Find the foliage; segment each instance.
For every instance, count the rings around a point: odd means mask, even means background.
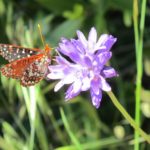
[[[104,95],[100,109],[96,110],[91,104],[90,98],[88,94],[84,93],[69,102],[64,101],[64,89],[57,93],[53,93],[53,89],[55,82],[44,80],[34,87],[28,88],[23,88],[16,80],[8,79],[1,75],[0,86],[0,119],[0,149],[7,150],[49,150],[53,149],[62,150],[89,149],[133,149],[133,136],[134,132],[125,120],[121,116],[109,100],[108,96]],[[86,35],[91,27],[95,26],[100,33],[110,33],[119,39],[113,48],[113,56],[112,65],[119,70],[120,76],[114,81],[110,81],[113,91],[129,113],[134,117],[135,102],[134,99],[136,71],[133,24],[132,19],[132,1],[121,0],[89,0],[85,1],[81,0],[64,0],[60,1],[56,0],[25,0],[27,1],[12,0],[6,1],[0,0],[0,43],[6,43],[15,44],[28,47],[38,47],[44,49],[38,32],[37,23],[41,25],[43,34],[47,43],[56,48],[59,41],[62,36],[68,38],[74,37],[77,29],[81,29]],[[150,47],[149,32],[150,34],[149,21],[149,8],[147,7],[145,32],[144,33],[143,72],[141,100],[141,107],[142,113],[141,126],[145,131],[150,133],[150,110],[149,112],[150,104],[149,98],[150,92],[150,55],[149,51]],[[141,138],[140,145],[141,150],[150,148]],[[6,64],[5,60],[0,58],[1,65]]]

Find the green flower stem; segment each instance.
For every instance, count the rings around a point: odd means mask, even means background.
[[[145,22],[146,5],[146,1],[148,0],[141,0],[142,5],[141,8],[141,12],[140,23],[138,20],[138,0],[134,0],[133,3],[133,16],[134,32],[135,40],[136,58],[137,71],[136,82],[136,86],[135,97],[136,101],[135,105],[135,120],[137,125],[140,126],[140,104],[141,92],[142,82],[141,84],[142,77],[143,65],[142,61],[143,49],[143,37]],[[136,130],[134,136],[135,140],[135,144],[134,148],[135,150],[139,150],[139,134]],[[138,23],[139,25],[139,31],[138,28]]]
[[[138,57],[138,49],[139,37],[138,24],[138,0],[133,0],[133,20],[134,30],[135,44],[136,56],[136,60]]]
[[[127,112],[124,108],[119,102],[113,93],[110,91],[111,92],[107,92],[107,93],[112,101],[113,103],[125,118],[136,131],[150,144],[150,136],[144,132],[141,128],[138,127],[134,120],[133,118],[132,120],[132,118]]]

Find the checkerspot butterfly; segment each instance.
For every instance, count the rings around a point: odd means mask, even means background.
[[[46,43],[45,48],[44,52],[39,49],[36,49],[26,48],[18,46],[5,44],[0,44],[0,55],[7,60],[8,60],[9,64],[7,64],[1,68],[0,69],[1,72],[4,76],[19,80],[22,86],[30,86],[34,85],[44,78],[47,72],[47,69],[50,62],[50,53],[51,49]]]

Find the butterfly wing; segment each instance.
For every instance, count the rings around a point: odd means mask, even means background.
[[[43,55],[44,56],[37,59],[32,63],[24,70],[23,75],[21,79],[21,85],[26,86],[30,86],[34,85],[44,78],[47,72],[48,66],[50,62],[49,58],[47,56]]]
[[[13,45],[1,44],[0,45],[0,55],[2,55],[5,59],[9,61],[10,63],[1,68],[0,70],[4,76],[16,79],[19,79],[21,83],[21,85],[25,86],[29,86],[33,85],[37,83],[44,78],[47,71],[48,66],[50,62],[50,57],[48,57],[50,49],[47,45],[47,47],[45,47],[45,52],[43,53],[42,54],[40,49],[35,49],[25,48]]]
[[[24,58],[17,60],[14,61],[9,63],[10,64],[5,65],[4,67],[0,68],[0,70],[4,76],[16,79],[20,79],[23,75],[23,73],[27,67],[39,58],[43,56],[43,54],[37,54],[39,55],[32,56],[29,58]]]
[[[22,47],[13,45],[5,44],[0,44],[0,55],[10,62],[11,62],[15,60],[27,57],[31,57],[32,56],[40,53],[42,51],[39,49],[26,48]]]

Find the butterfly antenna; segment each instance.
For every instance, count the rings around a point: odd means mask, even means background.
[[[38,23],[38,27],[41,39],[44,47],[45,47],[46,44],[45,43],[44,38],[41,31],[41,27]]]

